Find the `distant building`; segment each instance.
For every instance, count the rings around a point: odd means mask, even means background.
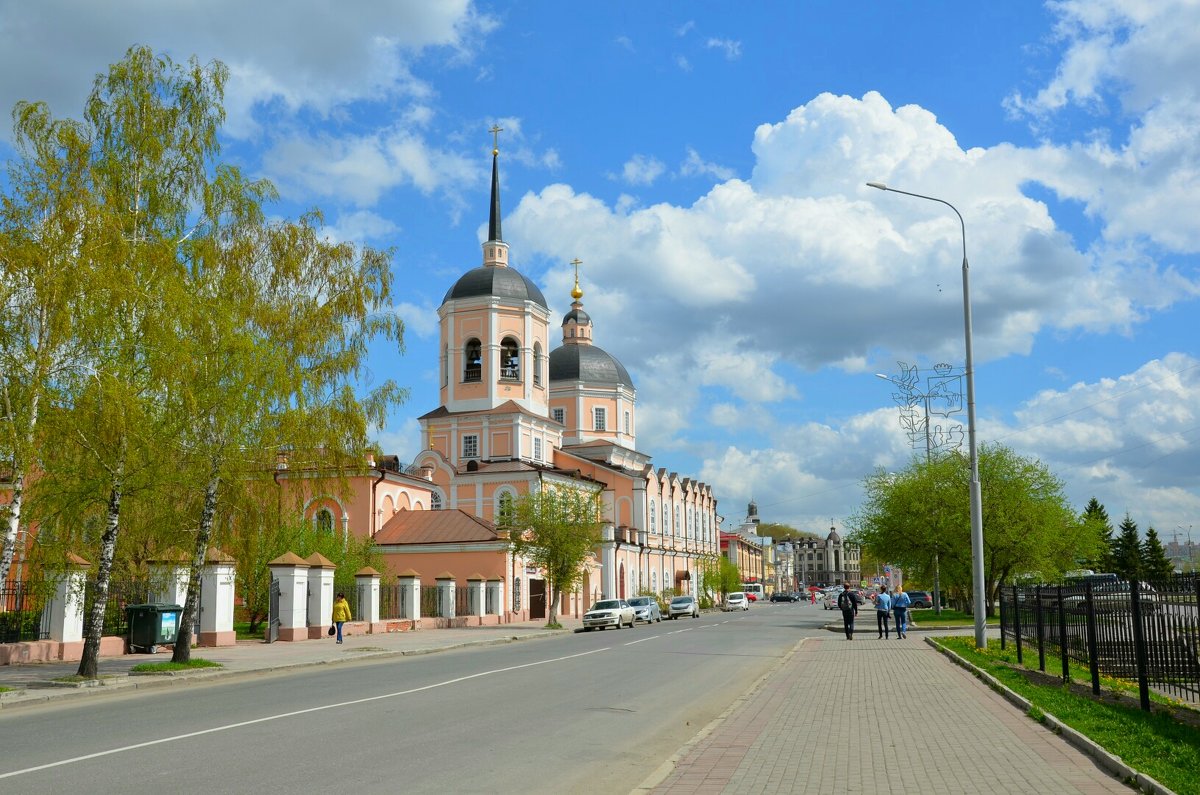
[[[844,542],[833,526],[824,539],[817,538],[801,539],[793,542],[795,558],[796,574],[806,585],[828,586],[840,583],[847,580],[857,584],[861,579],[861,551],[857,545]]]

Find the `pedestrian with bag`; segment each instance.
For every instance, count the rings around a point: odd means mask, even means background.
[[[336,644],[343,644],[343,626],[345,622],[351,620],[352,616],[350,607],[345,597],[344,593],[339,592],[334,603],[332,613],[332,619],[333,625],[332,629],[336,628]]]
[[[878,634],[879,639],[889,639],[889,625],[891,605],[891,598],[887,590],[886,584],[879,587],[879,592],[875,598],[875,608],[877,619]]]
[[[911,599],[908,594],[904,592],[902,586],[897,586],[896,591],[892,599],[892,606],[898,638],[906,638],[908,619],[907,620],[908,610],[911,603]]]
[[[857,594],[851,591],[848,584],[844,582],[843,589],[837,600],[837,604],[842,613],[844,628],[847,640],[853,640],[854,622],[858,612],[858,607],[861,601]]]

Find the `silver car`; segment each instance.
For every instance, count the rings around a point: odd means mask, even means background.
[[[623,626],[633,627],[635,623],[635,611],[626,600],[620,599],[599,600],[583,615],[583,627],[586,632],[598,627],[602,629],[610,626],[619,629]]]
[[[644,621],[648,623],[661,622],[662,618],[661,610],[657,601],[654,597],[640,596],[628,599],[628,604],[634,608],[636,620]]]
[[[668,614],[670,619],[676,619],[681,616],[689,615],[696,618],[700,617],[698,604],[694,597],[690,596],[678,596],[673,598],[669,606]]]

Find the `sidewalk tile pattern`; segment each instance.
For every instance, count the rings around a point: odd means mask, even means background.
[[[920,640],[879,640],[859,632],[853,641],[838,639],[809,640],[798,647],[766,681],[686,753],[654,793],[926,793],[931,795],[1069,793],[1130,793],[1129,789],[1059,737],[1028,718],[990,689]]]

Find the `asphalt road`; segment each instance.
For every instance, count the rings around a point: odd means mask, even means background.
[[[816,634],[831,614],[808,605],[778,604],[615,631],[577,633],[534,643],[516,643],[376,662],[351,663],[152,692],[133,692],[0,715],[0,793],[120,792],[295,793],[335,790],[362,792],[629,792],[782,659],[802,637]]]

